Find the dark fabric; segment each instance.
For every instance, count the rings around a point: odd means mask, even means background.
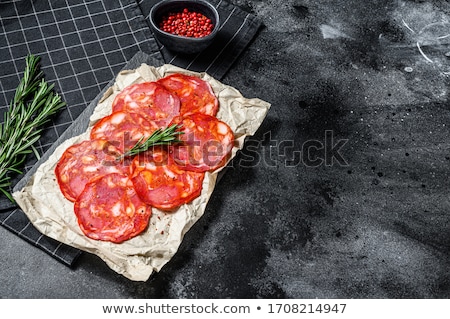
[[[19,236],[31,244],[41,249],[59,261],[69,266],[73,266],[77,258],[81,253],[81,251],[77,249],[59,242],[40,233],[30,222],[26,215],[18,209],[14,209],[8,212],[0,214],[0,222],[2,226]]]
[[[188,55],[176,54],[166,49],[164,46],[160,45],[160,49],[166,63],[173,64],[189,70],[202,72],[204,71],[218,80],[222,79],[232,65],[254,37],[261,26],[261,22],[253,15],[223,0],[209,0],[218,10],[220,17],[221,25],[220,30],[213,43],[205,50],[198,54],[192,55]],[[150,11],[152,6],[160,0],[138,0],[139,4],[146,19],[148,21]]]
[[[33,1],[0,1],[0,119],[2,119],[22,75],[25,65],[25,57],[30,53],[41,56],[41,68],[48,82],[55,84],[55,90],[61,94],[63,100],[67,103],[67,107],[56,116],[45,131],[36,146],[40,154],[44,154],[69,126],[136,52],[142,51],[151,55],[159,61],[163,60],[156,43],[135,0],[106,1],[96,0],[43,0]],[[13,206],[2,194],[0,220],[0,224],[17,235],[45,251],[67,265],[71,265],[80,254],[79,250],[59,243],[36,230],[22,211]],[[30,156],[25,167],[26,172],[35,164],[36,158]],[[14,179],[14,184],[19,180],[20,176]]]
[[[148,24],[147,18],[151,8],[157,1],[151,0],[122,0],[118,1],[94,0],[30,0],[8,1],[0,0],[0,122],[2,120],[25,68],[25,58],[30,53],[41,57],[41,68],[47,81],[55,85],[55,89],[66,103],[67,107],[54,117],[35,146],[41,156],[51,152],[55,142],[63,138],[70,130],[71,126],[99,96],[104,88],[112,81],[120,70],[141,53],[155,65],[170,63],[194,71],[205,71],[217,79],[222,78],[255,35],[261,24],[255,17],[224,1],[211,1],[219,10],[223,24],[217,41],[203,53],[188,57],[174,54],[159,45],[154,39]],[[68,266],[72,266],[81,252],[77,249],[60,243],[40,233],[30,222],[25,214],[0,193],[0,225],[41,249]],[[39,163],[35,157],[29,156],[23,171],[30,175]],[[13,176],[13,186],[20,182],[23,176]]]

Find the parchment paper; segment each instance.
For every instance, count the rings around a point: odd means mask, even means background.
[[[148,81],[153,81],[173,73],[182,73],[197,76],[209,82],[219,100],[219,109],[217,117],[231,127],[235,135],[235,143],[230,161],[243,146],[246,137],[255,133],[264,119],[270,107],[269,103],[257,98],[245,99],[237,89],[223,84],[205,73],[198,73],[185,70],[172,65],[165,65],[156,68],[142,63],[137,69],[123,71],[119,73],[114,84],[108,88],[91,115],[87,130],[82,134],[69,138],[56,148],[47,160],[41,164],[23,188],[13,193],[14,198],[36,228],[44,234],[59,241],[98,256],[113,270],[132,280],[146,282],[153,272],[158,271],[167,263],[176,252],[185,234],[204,213],[207,204],[216,184],[218,174],[221,169],[206,174],[201,195],[190,203],[184,205],[174,212],[168,213],[154,208],[147,230],[138,236],[119,244],[109,242],[93,240],[85,236],[79,228],[73,209],[73,203],[64,198],[56,181],[54,169],[63,152],[71,145],[89,139],[89,133],[92,126],[97,120],[111,113],[111,104],[117,94],[128,85]]]

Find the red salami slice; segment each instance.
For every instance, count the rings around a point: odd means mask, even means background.
[[[88,183],[74,204],[74,209],[80,228],[87,237],[97,240],[108,241],[119,243],[136,236],[146,229],[152,212],[151,207],[140,200],[136,193],[132,183],[127,175],[112,173]]]
[[[55,167],[55,174],[62,193],[68,200],[75,201],[84,188],[87,183],[92,180],[101,176],[112,173],[129,173],[129,166],[115,159],[121,154],[116,147],[106,140],[99,139],[88,140],[71,146],[65,151]]]
[[[164,210],[171,210],[191,201],[200,195],[204,177],[204,173],[192,172],[183,170],[177,165],[173,161],[168,155],[166,150],[162,149],[154,149],[153,151],[149,151],[142,153],[135,157],[132,164],[132,180],[137,193],[142,200],[152,206]]]
[[[138,142],[140,138],[148,138],[158,127],[155,123],[147,120],[137,113],[128,113],[124,111],[117,111],[99,120],[93,127],[90,134],[91,139],[95,139],[100,138],[108,140],[123,152],[127,151]]]
[[[158,80],[165,88],[174,93],[180,98],[181,106],[180,115],[186,115],[196,113],[198,112],[214,116],[217,114],[219,103],[209,83],[197,77],[177,73]]]
[[[225,123],[212,116],[200,113],[196,113],[182,118],[181,122],[183,134],[178,137],[183,143],[179,145],[174,145],[171,149],[171,155],[174,159],[176,163],[186,170],[201,172],[214,170],[224,165],[233,146],[234,142],[234,134],[230,127]]]
[[[179,115],[180,109],[180,101],[177,96],[166,89],[161,85],[155,82],[143,82],[145,83],[134,84],[127,87],[118,94],[114,100],[112,106],[112,112],[123,111],[137,113],[152,121],[155,121],[161,127],[165,127],[175,116]]]

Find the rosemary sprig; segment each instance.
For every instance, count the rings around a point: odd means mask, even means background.
[[[178,139],[179,135],[184,133],[181,131],[177,131],[181,126],[174,124],[164,129],[159,128],[155,131],[146,139],[143,137],[129,150],[117,158],[120,160],[126,157],[130,157],[146,151],[152,147],[159,145],[168,145],[174,143],[178,143],[182,141]]]
[[[9,191],[11,184],[10,172],[22,174],[22,166],[25,161],[28,154],[33,153],[39,158],[39,154],[33,145],[40,137],[43,130],[43,125],[49,121],[51,116],[53,115],[65,105],[61,100],[60,96],[53,91],[54,84],[50,85],[43,79],[43,73],[39,67],[39,57],[29,54],[26,58],[26,65],[23,76],[15,92],[14,98],[11,102],[9,108],[4,114],[4,121],[2,125],[0,122],[0,191],[13,202],[14,201]]]

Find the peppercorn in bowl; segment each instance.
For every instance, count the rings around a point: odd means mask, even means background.
[[[203,0],[164,0],[154,5],[150,12],[150,25],[156,39],[169,50],[179,53],[191,54],[198,53],[206,48],[211,44],[219,29],[220,25],[220,20],[219,15],[215,7],[207,1]]]

